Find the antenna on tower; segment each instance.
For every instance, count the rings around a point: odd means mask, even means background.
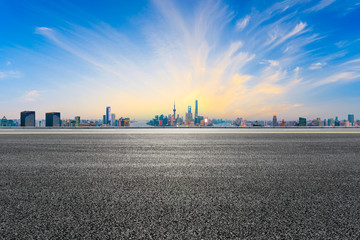
[[[175,102],[175,98],[174,101],[174,106],[173,110],[174,114],[174,119],[176,119],[176,113]]]

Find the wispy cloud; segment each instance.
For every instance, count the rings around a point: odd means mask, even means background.
[[[345,59],[347,44],[341,49],[341,56],[332,56],[324,51],[317,42],[323,41],[325,34],[316,32],[313,21],[298,12],[304,1],[281,1],[260,12],[254,8],[241,19],[234,21],[235,13],[221,1],[194,1],[190,12],[179,6],[182,1],[169,1],[153,0],[149,10],[152,14],[146,15],[135,38],[128,35],[120,28],[114,28],[104,23],[94,24],[86,28],[75,24],[67,24],[56,27],[39,27],[34,30],[55,46],[63,55],[59,56],[58,62],[72,61],[92,72],[71,69],[79,75],[72,78],[72,91],[82,99],[95,102],[90,96],[96,95],[100,106],[109,105],[121,107],[121,111],[130,113],[137,118],[147,118],[161,111],[167,111],[174,97],[180,110],[197,99],[201,104],[201,114],[209,116],[222,116],[231,118],[240,113],[249,118],[255,116],[259,117],[300,107],[303,103],[293,96],[336,82],[342,84],[354,79],[358,74],[356,68],[335,69],[330,77],[322,71],[308,71],[330,66],[335,59],[344,58],[340,62],[352,60]],[[319,11],[335,1],[322,1],[309,11]],[[28,92],[26,99],[36,99],[39,92]],[[68,88],[64,87],[62,91],[68,95]],[[121,104],[125,98],[128,104]],[[336,48],[332,41],[331,46]]]
[[[184,107],[198,98],[201,103],[203,114],[218,116],[234,117],[236,112],[245,111],[248,118],[258,113],[256,109],[266,106],[270,109],[288,109],[296,106],[287,97],[302,82],[297,66],[291,66],[299,55],[300,48],[309,41],[301,35],[308,31],[306,22],[291,19],[295,16],[290,13],[273,22],[260,25],[256,16],[253,24],[250,14],[239,20],[234,27],[239,31],[252,31],[255,40],[249,39],[243,41],[233,38],[223,40],[219,38],[224,34],[224,28],[234,16],[226,5],[214,1],[202,1],[193,16],[182,12],[173,1],[154,1],[154,7],[160,14],[156,20],[148,21],[143,28],[150,52],[142,52],[117,30],[103,24],[92,29],[88,29],[72,25],[76,29],[38,27],[35,32],[45,37],[57,46],[80,60],[92,65],[100,77],[98,87],[103,87],[100,82],[105,84],[108,92],[119,89],[114,100],[114,104],[124,97],[135,99],[128,109],[149,109],[143,114],[152,114],[154,105],[166,109],[166,99],[182,99],[176,102]],[[273,58],[272,49],[267,46],[263,33],[274,29],[274,23],[279,31],[275,35],[272,47],[294,41],[301,41],[301,44],[294,44],[297,50],[283,54],[279,59]],[[271,18],[286,11],[295,5],[289,2],[269,9],[262,14]],[[268,58],[266,65],[258,64]],[[149,55],[150,61],[144,58],[143,55]],[[256,71],[248,70],[255,65]]]
[[[307,25],[307,24],[303,22],[300,22],[295,26],[293,30],[282,37],[273,45],[276,46],[284,42],[290,38],[301,34],[305,32],[304,28],[305,29]]]
[[[337,0],[321,0],[318,4],[306,10],[305,12],[308,12],[319,11],[325,8],[335,2]]]
[[[344,63],[342,64],[344,65],[358,63],[360,63],[360,58],[356,58],[356,59],[351,60]]]
[[[318,63],[314,63],[308,68],[311,70],[315,70],[320,69],[326,65],[326,63],[324,62],[316,62]]]
[[[21,77],[21,73],[18,71],[0,71],[0,79],[13,78],[19,78]]]
[[[40,92],[37,90],[32,90],[27,92],[26,92],[24,96],[23,95],[23,100],[27,102],[32,102],[37,100],[40,96]]]
[[[237,30],[241,30],[240,31],[246,28],[246,27],[249,23],[250,19],[250,15],[245,16],[244,18],[240,19],[236,22],[236,26]]]
[[[342,73],[337,73],[330,76],[320,81],[315,83],[314,86],[318,86],[317,87],[328,84],[339,82],[349,81],[351,80],[360,79],[360,73],[358,72],[340,72]]]

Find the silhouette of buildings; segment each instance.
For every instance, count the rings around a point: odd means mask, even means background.
[[[195,100],[195,120],[198,116],[198,100]]]
[[[299,126],[306,126],[307,125],[306,118],[300,117],[299,118]]]
[[[20,115],[20,126],[25,127],[35,127],[35,111],[22,111]]]
[[[353,126],[355,121],[354,116],[354,114],[348,114],[348,120],[351,125],[352,126]]]
[[[273,126],[278,126],[277,116],[275,113],[273,116],[273,123],[272,121]]]
[[[106,120],[104,124],[110,124],[111,122],[111,107],[109,106],[107,107],[106,108]]]
[[[50,113],[46,113],[46,127],[59,127],[61,126],[60,113],[61,112],[48,112]]]
[[[80,126],[80,116],[75,116],[75,126],[78,127]]]

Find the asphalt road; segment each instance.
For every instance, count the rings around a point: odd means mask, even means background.
[[[338,133],[268,133],[264,134],[209,133],[205,134],[193,133],[159,133],[153,134],[0,134],[0,239],[9,239],[189,239],[360,239],[360,134]]]

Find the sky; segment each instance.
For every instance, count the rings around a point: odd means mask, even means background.
[[[93,1],[83,0],[64,1],[20,0],[0,0],[0,115],[10,118],[18,118],[21,110],[35,110],[38,119],[44,118],[46,112],[60,111],[63,118],[73,118],[78,115],[85,119],[101,119],[106,107],[110,105],[115,115],[141,120],[149,119],[158,114],[171,114],[175,99],[177,112],[182,117],[190,104],[195,109],[195,100],[199,100],[199,115],[215,118],[233,119],[241,117],[251,120],[268,120],[276,113],[279,119],[297,120],[300,116],[310,118],[328,118],[337,116],[344,120],[350,112],[358,119],[360,115],[360,0],[285,0],[279,1],[257,0],[203,0],[199,1],[187,0],[120,1],[116,0]]]

